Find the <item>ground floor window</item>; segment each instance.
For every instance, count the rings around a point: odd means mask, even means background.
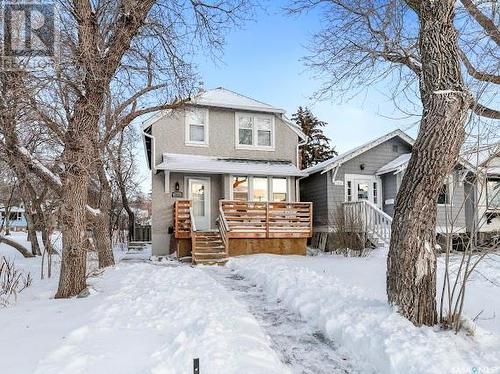
[[[232,190],[233,198],[234,200],[247,201],[248,199],[249,188],[248,177],[244,176],[238,176],[232,178]]]
[[[500,178],[496,179],[488,179],[487,184],[487,204],[488,208],[492,208],[496,209],[500,208]]]
[[[276,202],[283,202],[288,200],[289,195],[287,178],[273,177],[243,176],[232,176],[231,181],[232,191],[232,199],[242,201],[258,201],[265,202],[269,201]]]
[[[449,186],[446,182],[445,184],[443,184],[440,190],[437,203],[440,204],[449,204],[450,200]]]

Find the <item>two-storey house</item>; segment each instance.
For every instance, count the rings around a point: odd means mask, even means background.
[[[144,123],[143,130],[148,165],[152,171],[152,246],[154,255],[162,255],[177,251],[178,257],[193,255],[194,263],[211,262],[224,262],[227,256],[263,252],[305,254],[307,237],[311,235],[312,206],[308,203],[298,203],[298,178],[306,175],[298,168],[298,148],[305,137],[300,128],[287,119],[283,110],[222,88],[199,92],[180,109],[161,112]]]

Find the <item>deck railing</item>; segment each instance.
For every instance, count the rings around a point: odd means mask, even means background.
[[[228,233],[229,229],[228,224],[224,215],[222,208],[219,208],[219,216],[217,220],[217,225],[219,230],[226,254],[228,254],[229,250],[229,242]]]
[[[392,218],[371,202],[364,200],[360,201],[354,202],[346,202],[343,204],[344,208],[344,214],[347,216],[356,218],[360,226],[360,232],[366,233],[374,237],[373,239],[380,240],[387,244],[390,242]]]
[[[189,238],[191,235],[191,218],[190,209],[192,205],[191,200],[176,200],[174,204],[173,214],[174,218],[174,230],[175,238]]]
[[[218,224],[225,247],[229,238],[307,238],[312,236],[312,203],[304,202],[253,202],[220,200]],[[176,238],[190,238],[194,223],[191,211],[191,200],[177,200],[174,204],[174,232]]]
[[[312,203],[300,202],[253,202],[220,200],[220,210],[225,220],[228,230],[227,236],[230,238],[306,238],[312,236]]]

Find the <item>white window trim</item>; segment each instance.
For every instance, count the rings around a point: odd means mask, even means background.
[[[273,115],[258,114],[239,112],[235,112],[235,148],[245,150],[245,149],[250,150],[273,151],[275,150],[275,119]],[[258,146],[258,130],[256,127],[256,123],[255,119],[259,117],[263,117],[271,119],[271,146]],[[252,132],[252,145],[243,145],[239,144],[239,117],[253,117]]]
[[[355,202],[354,197],[357,192],[355,186],[356,185],[355,180],[365,180],[370,182],[370,187],[373,195],[373,185],[372,183],[376,182],[378,187],[377,202],[376,206],[382,209],[383,207],[383,193],[382,180],[379,176],[358,174],[344,174],[344,202],[348,202],[348,197],[347,193],[348,185],[347,181],[351,181],[351,202]]]
[[[449,202],[443,204],[437,203],[437,206],[448,207],[453,205],[454,182],[454,178],[453,174],[451,174],[445,179],[446,180],[442,183],[448,185],[448,194]]]
[[[485,205],[487,210],[498,210],[500,207],[495,205],[490,205],[490,195],[488,187],[488,183],[491,182],[495,182],[500,181],[500,179],[496,177],[486,177],[485,186]],[[495,197],[500,194],[500,190],[493,194],[494,198]]]
[[[267,178],[268,182],[268,194],[266,202],[272,203],[272,197],[273,193],[272,186],[272,178],[281,179],[286,179],[286,184],[287,188],[286,195],[286,202],[291,202],[291,191],[290,184],[291,178],[283,176],[264,176],[254,175],[234,174],[230,174],[229,177],[229,196],[230,200],[234,200],[233,190],[232,183],[233,177],[248,177],[248,185],[247,202],[257,202],[250,199],[253,197],[253,184],[254,186],[253,179],[256,178]]]
[[[207,147],[209,144],[209,112],[208,108],[187,108],[185,111],[185,145],[190,146]],[[189,112],[191,111],[204,111],[205,120],[204,129],[204,141],[190,141],[190,133]]]

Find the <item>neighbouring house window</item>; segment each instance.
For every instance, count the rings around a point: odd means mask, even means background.
[[[352,183],[351,181],[347,181],[347,200],[348,202],[352,201]]]
[[[374,204],[378,204],[378,184],[377,182],[373,182],[373,202]]]
[[[240,114],[236,113],[236,148],[243,148],[266,149],[273,149],[274,145],[274,117],[267,115],[262,115]]]
[[[255,178],[252,178],[252,201],[268,201],[268,178],[257,177],[253,177]]]
[[[437,203],[440,204],[449,204],[450,202],[450,196],[449,185],[450,184],[447,183],[443,184],[440,190]]]
[[[233,198],[235,200],[243,201],[247,201],[248,199],[249,185],[248,181],[248,177],[244,176],[237,176],[239,177],[234,177],[232,178]]]
[[[487,204],[488,208],[496,208],[494,209],[500,208],[500,179],[488,179],[487,182]]]
[[[398,153],[399,149],[398,145],[392,145],[392,151],[396,153]]]
[[[288,193],[288,184],[286,178],[261,177],[253,176],[232,176],[232,199],[242,201],[256,201],[260,202],[275,201],[273,202],[287,201]]]
[[[208,145],[208,109],[192,108],[186,111],[186,144],[197,145]]]
[[[287,201],[287,179],[285,178],[272,178],[272,201],[277,202],[282,202]]]

